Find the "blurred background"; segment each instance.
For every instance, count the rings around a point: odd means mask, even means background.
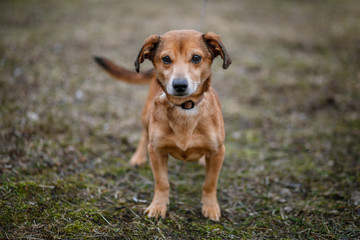
[[[202,167],[195,163],[185,164],[172,158],[169,169],[172,191],[169,220],[154,224],[143,218],[141,213],[151,199],[153,186],[152,174],[149,166],[139,169],[128,168],[127,162],[134,151],[141,132],[141,111],[147,95],[147,86],[138,86],[114,81],[91,60],[93,55],[104,56],[130,69],[145,38],[152,34],[161,34],[174,29],[197,29],[205,1],[147,1],[83,0],[75,1],[1,0],[0,5],[0,174],[0,233],[0,237],[110,237],[117,236],[128,237],[135,233],[144,238],[151,236],[192,238],[197,237],[245,238],[274,237],[278,238],[353,239],[359,236],[360,196],[360,34],[359,1],[233,0],[222,1],[208,0],[200,31],[211,31],[220,35],[233,61],[232,65],[226,71],[221,68],[222,59],[215,59],[213,66],[213,84],[221,99],[226,131],[226,153],[224,166],[219,182],[219,199],[223,214],[222,223],[214,225],[201,217],[199,201],[204,172]],[[153,65],[147,60],[142,66],[142,70],[150,69]],[[174,221],[191,230],[184,232]],[[202,223],[200,227],[190,222]]]

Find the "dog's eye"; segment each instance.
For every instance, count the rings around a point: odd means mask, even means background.
[[[193,63],[199,63],[201,60],[202,59],[201,56],[197,55],[193,55],[192,60]]]
[[[169,56],[166,56],[162,58],[163,63],[168,64],[170,64],[172,62]]]

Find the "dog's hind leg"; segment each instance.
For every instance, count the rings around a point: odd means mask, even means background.
[[[130,161],[130,165],[134,166],[138,166],[143,165],[147,162],[148,140],[148,128],[150,117],[150,115],[153,103],[153,99],[156,94],[159,90],[160,88],[158,84],[154,81],[152,81],[150,85],[149,92],[144,108],[142,112],[142,118],[141,116],[143,127],[143,129],[141,137],[137,148]]]
[[[142,132],[142,134],[137,148],[135,152],[131,158],[130,163],[131,166],[138,166],[143,165],[146,163],[147,159],[147,150],[148,140],[147,131],[144,129]]]

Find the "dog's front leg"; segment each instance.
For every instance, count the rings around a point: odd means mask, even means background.
[[[152,202],[149,207],[145,210],[145,214],[149,217],[153,217],[157,218],[160,216],[164,218],[166,217],[167,205],[169,202],[169,193],[168,170],[168,154],[160,153],[155,151],[149,143],[148,150],[152,169],[155,181],[155,189],[154,196]]]
[[[202,192],[202,213],[205,217],[209,217],[212,221],[219,221],[221,214],[219,205],[217,199],[216,193],[218,177],[221,169],[224,157],[225,149],[224,145],[214,154],[206,157],[206,172],[205,181]]]

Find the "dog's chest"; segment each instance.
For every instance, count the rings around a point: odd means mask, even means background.
[[[166,138],[166,143],[167,147],[165,148],[169,154],[176,158],[181,160],[188,161],[198,160],[202,156],[209,152],[212,147],[211,146],[205,137],[196,133],[190,134],[178,135],[174,133],[170,135]]]
[[[216,128],[211,125],[206,125],[206,131],[203,131],[204,127],[202,124],[203,122],[202,118],[193,117],[195,118],[190,117],[186,118],[176,118],[168,121],[167,130],[163,132],[158,132],[159,134],[156,138],[156,145],[165,150],[171,155],[176,158],[181,160],[188,161],[198,160],[201,156],[205,155],[210,152],[216,151],[219,145],[220,145],[221,139],[216,136],[220,135],[216,133]]]
[[[197,123],[198,119],[190,118],[186,119],[178,119],[174,121],[169,121],[169,127],[171,128],[172,132],[168,137],[174,144],[177,147],[183,151],[185,151],[189,148],[192,147],[196,147],[197,145],[201,145],[201,140],[199,135],[194,133],[197,126]]]
[[[165,96],[154,101],[154,112],[153,110],[149,128],[149,140],[151,145],[160,152],[169,154],[178,159],[186,161],[196,160],[205,155],[207,155],[218,151],[219,147],[222,146],[224,139],[224,132],[223,123],[221,115],[221,111],[216,104],[211,104],[211,106],[205,105],[207,102],[206,96],[201,104],[190,110],[185,110],[178,107],[175,108],[166,102]]]

